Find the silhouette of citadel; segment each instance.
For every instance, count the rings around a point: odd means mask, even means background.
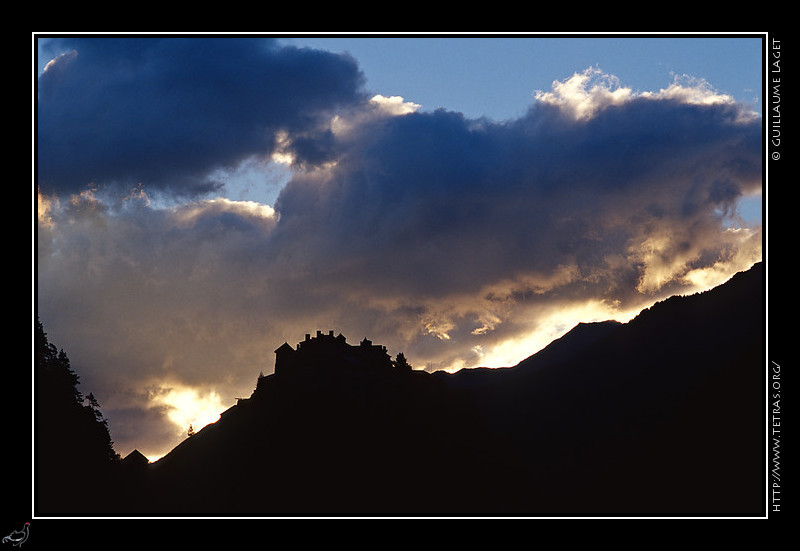
[[[326,335],[318,330],[315,338],[309,334],[305,334],[305,340],[299,343],[294,349],[286,342],[275,350],[275,374],[279,377],[300,369],[317,369],[323,366],[342,365],[359,368],[390,368],[394,365],[387,351],[386,346],[373,344],[369,339],[365,338],[356,346],[348,344],[345,338],[340,332],[336,337],[331,329]]]
[[[341,387],[344,380],[346,384],[356,385],[352,388],[361,389],[355,381],[365,382],[378,380],[397,373],[411,372],[411,367],[401,352],[397,356],[397,360],[393,361],[387,351],[387,346],[375,344],[365,337],[358,345],[350,345],[341,333],[334,335],[333,329],[327,333],[317,330],[316,337],[307,332],[304,340],[298,343],[294,348],[286,342],[275,350],[275,367],[273,376],[259,375],[253,395],[249,398],[239,398],[236,405],[241,406],[249,404],[253,398],[266,394],[268,386],[276,380],[299,383],[312,387]],[[235,406],[220,415],[224,417],[235,409]],[[345,374],[349,375],[344,379],[340,378]]]

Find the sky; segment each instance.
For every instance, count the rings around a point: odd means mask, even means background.
[[[196,431],[253,390],[259,373],[272,373],[275,349],[319,330],[341,332],[352,343],[368,338],[406,356],[414,368],[428,371],[513,366],[580,322],[629,319],[665,296],[708,289],[762,259],[762,37],[444,37],[80,36],[34,36],[36,214],[33,239],[35,311],[52,343],[66,351],[85,391],[97,397],[120,455],[138,449],[153,461],[185,438],[190,423]]]

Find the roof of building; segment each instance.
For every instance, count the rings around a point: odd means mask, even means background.
[[[287,343],[289,342],[284,342],[279,348],[273,352],[277,353],[280,351],[287,350],[294,351],[294,349]]]
[[[136,465],[140,464],[144,465],[149,463],[149,459],[136,449],[135,449],[127,455],[122,461],[126,464]]]

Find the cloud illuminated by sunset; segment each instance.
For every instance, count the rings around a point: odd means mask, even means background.
[[[517,118],[499,121],[424,106],[390,91],[367,91],[356,59],[319,50],[284,47],[276,40],[61,39],[55,43],[77,54],[56,58],[38,80],[38,218],[36,252],[38,315],[52,340],[67,351],[82,380],[102,402],[119,447],[167,451],[191,422],[195,429],[252,391],[258,372],[272,372],[275,348],[318,329],[341,332],[352,342],[367,337],[405,355],[415,368],[431,370],[514,365],[582,321],[627,320],[662,297],[709,288],[761,259],[762,227],[734,216],[742,199],[760,193],[762,182],[762,121],[750,109],[701,80],[682,79],[657,91],[639,92],[599,68],[570,67]],[[251,181],[275,192],[271,202],[234,197],[234,181],[246,170]],[[276,165],[286,176],[277,187],[269,178]],[[160,391],[146,394],[155,380]]]

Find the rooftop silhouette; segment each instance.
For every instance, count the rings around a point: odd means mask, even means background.
[[[318,330],[313,338],[310,333],[305,335],[305,339],[293,348],[286,342],[275,350],[275,374],[279,376],[291,374],[299,369],[314,369],[346,366],[358,368],[391,368],[393,364],[385,346],[373,344],[369,339],[365,338],[357,345],[351,345],[346,342],[346,338],[340,333],[335,336],[333,329],[325,333]]]

